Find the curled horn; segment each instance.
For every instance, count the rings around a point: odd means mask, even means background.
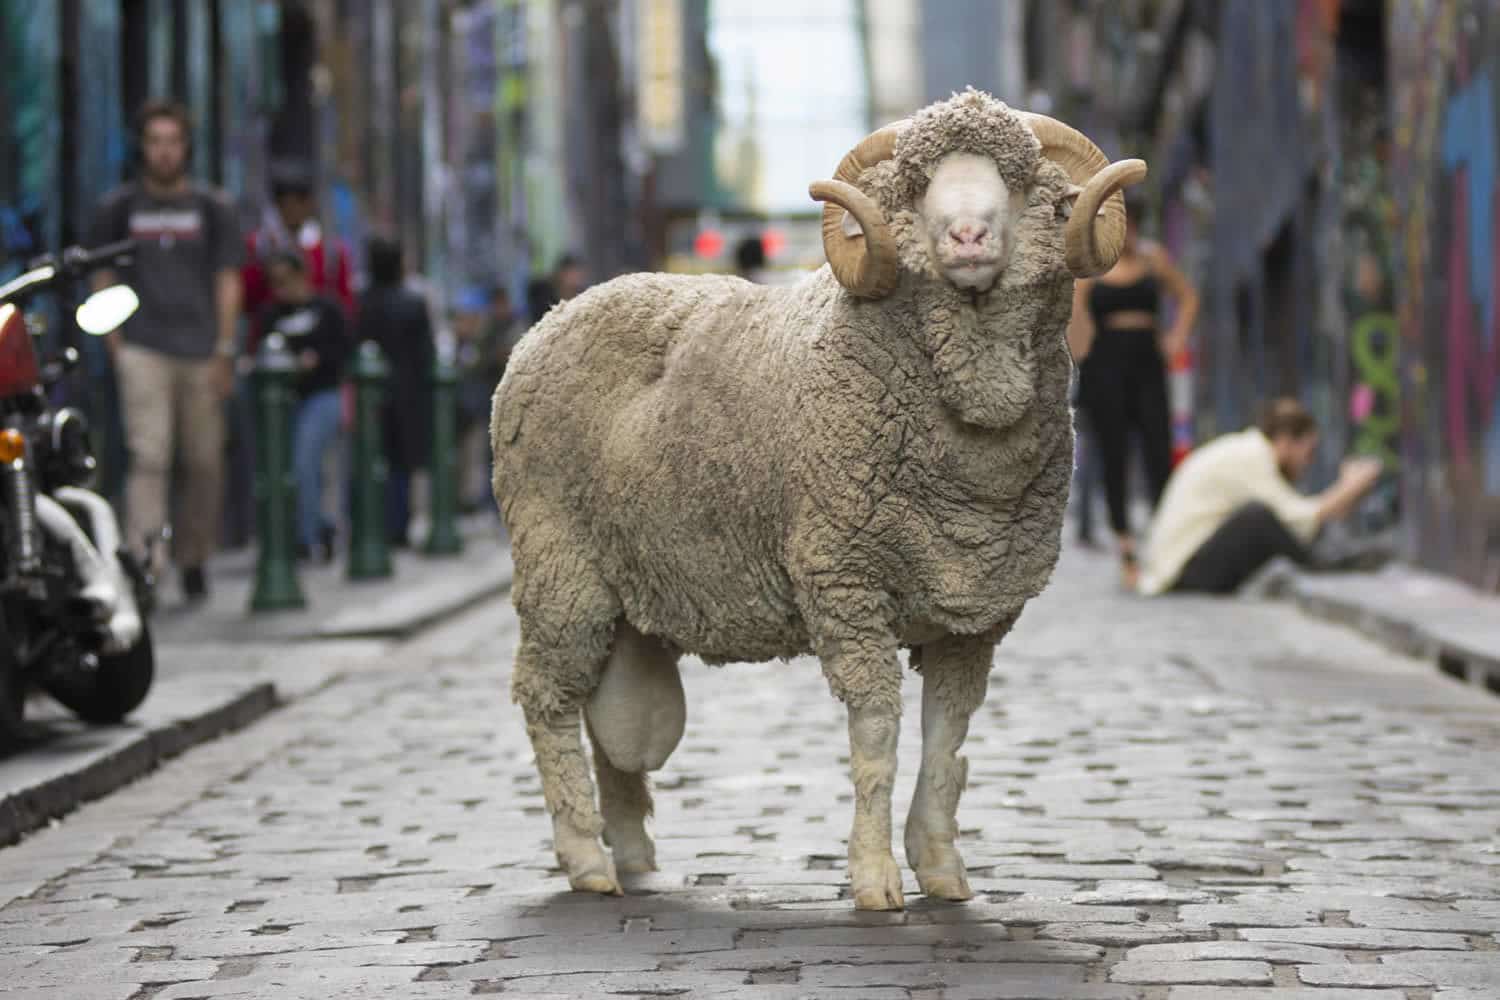
[[[823,202],[822,237],[824,249],[835,277],[852,295],[873,299],[883,297],[895,287],[899,274],[896,246],[883,213],[873,199],[856,186],[863,170],[892,157],[901,122],[882,128],[866,137],[843,157],[832,179],[814,182],[808,190],[813,199]],[[850,235],[844,228],[844,213],[854,217],[862,232]]]
[[[1113,267],[1123,248],[1125,233],[1125,206],[1121,189],[1144,180],[1148,169],[1143,160],[1127,159],[1110,163],[1099,148],[1079,131],[1050,117],[1026,112],[1018,112],[1040,142],[1043,155],[1060,166],[1074,184],[1082,187],[1064,230],[1065,259],[1071,273],[1079,278],[1096,276]]]

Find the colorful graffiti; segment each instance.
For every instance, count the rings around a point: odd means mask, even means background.
[[[1398,205],[1401,282],[1398,310],[1401,352],[1403,494],[1408,512],[1407,535],[1414,554],[1428,565],[1456,574],[1490,590],[1500,590],[1500,304],[1500,217],[1500,0],[1391,0],[1390,38],[1396,147],[1394,184]]]
[[[1343,162],[1341,168],[1344,312],[1349,322],[1346,339],[1349,364],[1348,421],[1354,452],[1380,458],[1390,470],[1398,469],[1400,420],[1399,336],[1391,271],[1392,206],[1381,138],[1382,111],[1378,91],[1363,81],[1349,81],[1341,101]]]

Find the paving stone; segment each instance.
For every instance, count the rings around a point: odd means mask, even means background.
[[[1184,922],[1217,926],[1246,927],[1291,926],[1314,924],[1319,921],[1320,914],[1297,899],[1249,899],[1232,903],[1182,906],[1177,913]]]
[[[941,995],[944,1000],[1137,1000],[1142,994],[1138,987],[1110,984],[1088,983],[1011,982],[1003,980],[985,984],[962,984],[943,988]],[[910,996],[921,997],[921,993],[914,991]]]
[[[1408,930],[1449,931],[1462,933],[1485,934],[1500,932],[1500,914],[1459,910],[1424,910],[1413,907],[1402,910],[1366,907],[1350,908],[1348,919],[1350,923],[1359,926]]]
[[[1432,985],[1432,980],[1428,976],[1408,967],[1380,964],[1346,964],[1342,965],[1303,965],[1298,967],[1298,978],[1302,983],[1312,986],[1367,987],[1423,987]]]
[[[624,952],[643,955],[677,955],[726,950],[736,946],[736,932],[729,928],[702,928],[692,930],[576,935],[553,933],[503,941],[504,951],[511,956],[544,955],[561,952],[584,954],[608,952]]]
[[[767,930],[742,930],[738,937],[738,946],[744,948],[851,947],[866,948],[877,954],[886,948],[907,946],[982,947],[1008,943],[1009,934],[1001,924],[916,924],[902,923],[885,926],[857,926]]]
[[[1097,889],[1073,894],[1069,901],[1083,905],[1161,905],[1207,903],[1215,901],[1218,897],[1213,893],[1202,890],[1176,886],[1163,882],[1104,881],[1100,883]]]
[[[1236,933],[1248,941],[1269,941],[1363,950],[1384,950],[1409,948],[1466,950],[1469,946],[1462,936],[1448,933],[1397,931],[1374,929],[1331,927],[1297,927],[1293,928],[1239,928]]]
[[[928,963],[934,960],[934,947],[929,945],[891,946],[875,949],[860,945],[843,946],[817,946],[770,948],[741,948],[693,955],[683,958],[681,967],[695,969],[732,970],[791,969],[805,966],[915,963]]]
[[[61,963],[50,962],[7,971],[1,993],[10,994],[18,990],[41,989],[60,989],[85,986],[96,987],[117,984],[122,980],[137,983],[211,979],[221,966],[218,961],[168,961],[139,962],[123,967],[101,965],[85,962],[75,962],[65,966]]]
[[[813,987],[899,986],[909,988],[945,988],[953,986],[1006,984],[1007,988],[1027,988],[1078,985],[1084,983],[1085,969],[1075,965],[1055,963],[1041,964],[999,964],[968,962],[954,962],[942,964],[929,963],[900,965],[822,966],[803,968],[799,980],[802,985]]]
[[[1272,942],[1221,940],[1163,944],[1148,944],[1131,948],[1124,958],[1130,962],[1181,962],[1211,960],[1224,961],[1261,961],[1273,964],[1327,963],[1340,963],[1349,961],[1341,952],[1327,948]]]
[[[1147,985],[1202,984],[1235,985],[1272,985],[1271,967],[1267,963],[1252,961],[1210,961],[1183,962],[1127,961],[1112,966],[1108,975],[1111,982]]]
[[[1491,988],[1500,991],[1500,951],[1486,951],[1465,954],[1403,953],[1381,956],[1381,962],[1389,967],[1426,976],[1439,988]]]
[[[604,975],[620,973],[632,973],[655,970],[661,967],[663,959],[660,955],[636,954],[615,950],[596,954],[584,952],[567,952],[472,962],[449,969],[449,978],[466,980],[489,979],[504,981],[519,981],[530,978],[553,977],[586,973]]]
[[[1045,926],[1038,931],[1038,937],[1046,939],[1080,942],[1120,947],[1151,943],[1170,943],[1212,937],[1212,932],[1202,927],[1186,927],[1164,923],[1138,924],[1064,923]]]
[[[1408,1000],[1408,994],[1401,990],[1367,989],[1275,988],[1257,987],[1173,986],[1168,993],[1168,1000]]]
[[[995,878],[1022,878],[1052,880],[1143,880],[1156,878],[1158,873],[1152,867],[1130,864],[1065,864],[1041,862],[1033,864],[1017,864],[1006,862],[987,866],[987,876]]]

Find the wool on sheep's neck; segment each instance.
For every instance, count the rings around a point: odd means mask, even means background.
[[[978,297],[943,282],[924,281],[915,290],[916,310],[924,349],[930,360],[942,402],[965,423],[993,430],[1005,430],[1021,419],[1036,400],[1036,336],[1046,334],[1037,328],[1047,299],[1033,290],[998,288]]]
[[[1037,357],[1040,338],[1062,335],[1052,320],[1054,299],[1070,294],[1071,283],[1040,271],[1015,258],[994,288],[981,295],[956,287],[937,273],[916,233],[913,214],[901,211],[892,222],[905,273],[898,295],[909,298],[915,338],[931,365],[941,402],[964,423],[990,430],[1006,430],[1018,422],[1035,402],[1037,389]]]

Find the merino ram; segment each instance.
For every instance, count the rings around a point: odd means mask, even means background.
[[[906,856],[927,896],[963,900],[971,895],[955,841],[966,763],[958,754],[985,691],[995,647],[1055,568],[1072,461],[1073,432],[1067,394],[1072,362],[1065,343],[1074,279],[1107,271],[1119,254],[1125,225],[1121,188],[1145,177],[1142,161],[1109,161],[1077,130],[970,90],[867,136],[811,194],[824,203],[823,238],[829,264],[795,286],[763,287],[728,276],[625,275],[555,308],[522,340],[494,397],[494,482],[514,548],[514,602],[522,629],[511,685],[533,746],[560,864],[574,889],[620,893],[618,873],[655,869],[646,772],[660,768],[681,737],[685,715],[677,658],[691,653],[712,664],[817,654],[833,694],[847,705],[855,804],[847,861],[858,908],[902,908],[901,873],[891,851],[891,803],[899,726],[902,647],[922,677],[922,763],[904,833]],[[580,715],[590,728],[599,802],[582,751]]]

